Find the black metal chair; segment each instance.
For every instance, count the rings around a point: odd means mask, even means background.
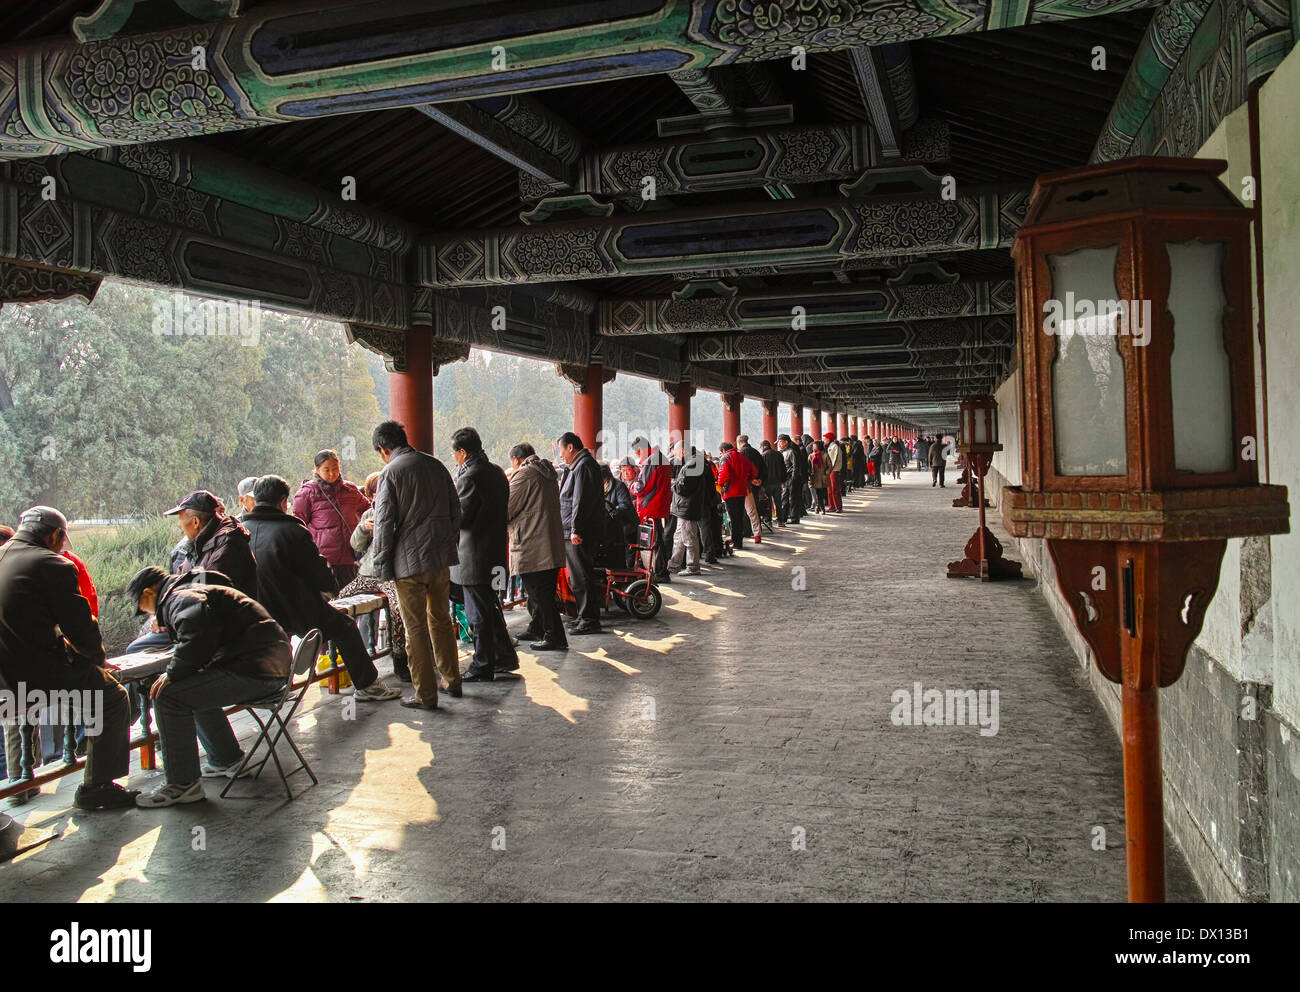
[[[303,636],[294,652],[290,675],[276,693],[244,705],[259,726],[259,735],[220,794],[224,798],[237,781],[255,767],[251,777],[258,778],[269,760],[273,761],[289,800],[295,798],[287,780],[293,774],[305,770],[314,785],[320,783],[290,734],[288,725],[301,705],[310,686],[315,663],[320,653],[323,636],[320,630],[313,629]],[[276,746],[283,737],[299,761],[299,765],[286,772],[276,752]],[[268,752],[254,763],[254,758],[263,744]],[[294,681],[303,680],[294,693]]]

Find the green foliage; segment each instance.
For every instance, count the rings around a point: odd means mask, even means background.
[[[122,595],[131,577],[141,568],[151,564],[166,568],[169,553],[182,536],[174,518],[157,518],[141,523],[87,528],[71,527],[71,549],[86,565],[95,584],[99,599],[100,615],[99,622],[105,645],[110,655],[120,653],[137,635],[142,623]]]

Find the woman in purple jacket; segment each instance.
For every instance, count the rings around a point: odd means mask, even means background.
[[[362,513],[372,505],[357,486],[342,479],[338,454],[332,450],[326,449],[317,453],[314,460],[315,470],[311,478],[303,482],[293,501],[293,513],[306,524],[321,554],[329,565],[340,590],[357,577],[359,567],[349,541]]]

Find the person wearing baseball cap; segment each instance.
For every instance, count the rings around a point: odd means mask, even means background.
[[[199,490],[189,494],[175,506],[165,511],[163,516],[176,516],[181,529],[192,544],[178,568],[180,574],[195,570],[216,571],[229,578],[232,586],[251,598],[257,598],[256,562],[250,548],[249,535],[241,523],[226,513],[224,504],[209,491]]]
[[[253,494],[253,488],[259,477],[251,476],[243,479],[237,485],[237,501],[242,508],[243,512],[236,515],[236,519],[242,524],[247,513],[251,512],[256,503]]]
[[[94,693],[102,718],[88,735],[88,751],[83,782],[74,795],[74,805],[86,811],[132,807],[139,792],[122,788],[113,781],[128,774],[130,708],[126,691],[106,670],[101,632],[79,587],[76,566],[62,555],[68,527],[65,515],[50,506],[33,506],[23,513],[16,534],[0,548],[0,675],[9,687],[25,686],[26,691]]]

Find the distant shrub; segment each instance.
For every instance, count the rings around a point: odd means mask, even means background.
[[[151,564],[166,568],[169,553],[182,536],[174,517],[135,523],[71,528],[71,550],[85,562],[98,593],[100,610],[99,621],[105,647],[110,656],[121,653],[138,634],[142,620],[133,616],[134,610],[122,597],[128,581],[140,568]]]

